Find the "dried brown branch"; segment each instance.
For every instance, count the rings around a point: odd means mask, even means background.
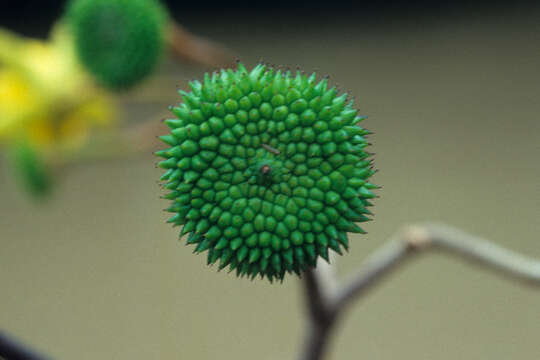
[[[361,270],[335,292],[326,295],[323,290],[323,281],[314,270],[307,270],[303,277],[309,317],[307,336],[298,360],[320,360],[324,357],[331,331],[336,321],[347,307],[355,300],[359,298],[394,271],[418,254],[424,253],[428,250],[437,250],[453,255],[477,265],[496,272],[501,275],[528,285],[540,287],[540,260],[533,259],[513,252],[484,239],[473,236],[462,231],[443,225],[426,224],[411,226],[396,235],[393,239],[367,258]]]
[[[168,34],[168,44],[171,51],[177,58],[207,66],[217,68],[223,68],[234,67],[236,58],[232,51],[221,45],[208,39],[193,34],[179,24],[171,21]]]

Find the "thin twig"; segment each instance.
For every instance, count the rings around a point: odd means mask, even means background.
[[[130,124],[123,128],[94,134],[86,145],[81,148],[76,150],[70,149],[57,149],[57,151],[51,154],[47,160],[56,175],[62,174],[75,168],[82,165],[86,166],[91,163],[132,158],[143,155],[149,155],[163,146],[157,135],[166,134],[167,128],[162,122],[152,118],[153,119],[142,122]]]
[[[0,331],[0,359],[13,360],[49,360],[51,359],[38,353],[24,345]]]
[[[319,360],[323,358],[334,323],[342,313],[354,300],[358,299],[415,255],[423,253],[430,249],[442,251],[469,261],[473,264],[482,266],[508,278],[522,282],[523,284],[540,287],[540,261],[513,252],[488,241],[444,225],[425,224],[421,225],[411,226],[399,233],[390,241],[368,257],[359,273],[354,276],[333,294],[325,294],[321,289],[321,279],[317,277],[317,273],[311,270],[307,271],[304,276],[305,292],[310,317],[305,345],[298,360]]]
[[[331,317],[331,304],[328,297],[324,295],[324,290],[322,289],[320,280],[312,269],[305,272],[303,276],[305,283],[306,291],[308,295],[307,300],[307,306],[310,317],[315,323],[327,323]]]
[[[307,325],[307,333],[300,359],[301,360],[321,359],[323,355],[328,341],[331,328],[335,321],[336,314],[333,310],[328,298],[325,294],[320,279],[313,270],[307,270],[303,275],[306,294],[306,303],[309,315],[309,322]]]
[[[533,286],[540,286],[540,261],[529,258],[506,249],[491,242],[468,234],[460,230],[441,225],[428,224],[424,225],[411,226],[405,230],[392,241],[368,258],[365,264],[364,270],[357,275],[336,295],[335,306],[342,307],[355,298],[361,295],[399,265],[403,264],[412,255],[424,250],[439,250],[469,261],[474,265],[478,265],[497,272],[501,275],[506,276]]]
[[[171,21],[167,40],[172,53],[177,57],[191,62],[213,67],[234,67],[237,56],[233,52],[222,45],[200,36],[193,34],[176,22]]]

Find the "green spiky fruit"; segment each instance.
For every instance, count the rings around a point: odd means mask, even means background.
[[[171,132],[161,138],[169,147],[156,153],[165,159],[158,164],[166,170],[161,179],[170,191],[164,198],[172,200],[168,211],[175,213],[168,222],[183,226],[181,234],[188,234],[187,243],[195,245],[195,252],[207,251],[209,264],[218,262],[220,268],[236,269],[237,274],[282,279],[287,272],[300,273],[308,267],[315,267],[318,256],[328,260],[329,249],[339,253],[348,247],[347,232],[364,232],[356,223],[368,220],[370,201],[374,186],[367,180],[373,173],[366,148],[368,131],[358,125],[362,119],[344,94],[338,96],[336,87],[328,88],[326,79],[316,83],[316,75],[307,76],[299,72],[294,75],[259,64],[250,73],[239,63],[237,70],[223,70],[219,73],[206,74],[202,82],[190,82],[191,92],[180,91],[183,103],[171,109],[177,118],[166,120]]]
[[[138,83],[154,70],[162,54],[164,46],[166,19],[166,12],[157,0],[72,0],[68,5],[66,15],[74,36],[76,51],[81,62],[96,78],[103,85],[115,90],[120,90],[128,88]]]

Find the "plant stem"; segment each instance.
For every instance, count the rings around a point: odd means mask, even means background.
[[[482,266],[503,276],[520,282],[524,284],[540,288],[540,261],[513,252],[497,245],[493,242],[476,237],[459,230],[443,225],[427,224],[410,226],[397,234],[387,243],[367,258],[361,270],[342,286],[327,295],[324,291],[323,281],[332,281],[330,277],[320,275],[317,270],[308,269],[302,277],[309,318],[307,336],[298,360],[321,360],[326,352],[329,340],[336,321],[350,304],[361,297],[390,274],[417,254],[426,253],[426,250],[438,250],[468,261],[475,265]]]
[[[20,343],[14,339],[6,335],[0,330],[0,359],[13,360],[50,360],[50,358],[44,356],[30,349],[26,346]]]
[[[193,34],[176,22],[171,21],[167,39],[170,50],[177,57],[195,63],[211,67],[231,67],[235,65],[235,56],[232,51],[217,43],[197,35]]]

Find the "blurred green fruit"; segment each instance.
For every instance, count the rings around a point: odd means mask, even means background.
[[[81,62],[96,78],[99,83],[114,90],[122,90],[135,85],[145,78],[154,70],[160,59],[164,50],[165,30],[167,23],[166,11],[157,0],[71,0],[68,4],[66,15],[67,20],[71,27],[74,38],[76,51]]]

